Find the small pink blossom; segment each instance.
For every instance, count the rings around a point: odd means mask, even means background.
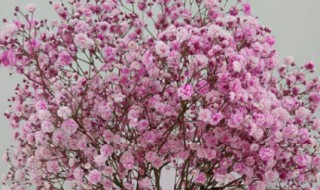
[[[156,42],[155,49],[157,54],[162,58],[167,57],[169,55],[170,51],[170,47],[168,45],[161,41],[157,41],[159,42]]]
[[[26,5],[26,9],[30,12],[34,12],[36,9],[36,5],[32,3]]]
[[[151,189],[152,188],[152,184],[149,178],[145,178],[139,181],[139,187],[143,188],[144,189]]]
[[[78,125],[73,119],[69,119],[65,121],[64,121],[61,126],[61,129],[69,136],[75,133],[77,130],[79,126]]]
[[[64,119],[68,119],[72,114],[72,112],[70,108],[66,106],[63,106],[59,108],[57,112],[57,115],[62,118]]]
[[[289,125],[283,129],[283,136],[286,138],[291,138],[289,139],[295,138],[298,134],[298,127],[295,125],[291,124]]]
[[[234,61],[232,64],[232,68],[234,72],[239,73],[241,70],[241,65],[238,61]]]
[[[17,170],[15,173],[14,178],[15,180],[20,181],[24,180],[25,178],[25,172],[21,170]]]
[[[313,118],[312,129],[318,131],[320,130],[320,119],[319,118],[315,118],[314,120]]]
[[[304,107],[301,107],[295,111],[296,117],[298,120],[302,121],[306,119],[311,115],[311,111],[308,109]]]
[[[243,3],[242,5],[244,13],[247,15],[251,15],[251,11],[252,13],[251,7],[249,3]]]
[[[84,177],[84,173],[83,169],[82,169],[78,167],[75,169],[74,168],[73,175],[77,181],[82,181],[83,175]]]
[[[224,118],[221,112],[217,112],[219,113],[215,113],[211,115],[211,117],[210,124],[214,125],[218,125],[216,124],[220,123],[220,121]]]
[[[274,150],[271,148],[261,148],[259,151],[259,158],[260,156],[261,160],[266,161],[268,161],[274,157]]]
[[[93,170],[89,172],[89,175],[88,180],[91,184],[95,184],[99,183],[102,179],[102,177],[101,172],[100,172],[97,170]]]
[[[101,154],[107,157],[112,155],[113,151],[113,147],[111,145],[105,144],[107,145],[103,145],[100,149]]]
[[[132,154],[128,152],[124,153],[123,153],[120,159],[120,161],[124,168],[128,170],[132,170],[134,167],[134,158]]]
[[[41,127],[42,131],[46,133],[50,133],[54,131],[54,125],[49,121],[46,120],[42,122]]]
[[[59,55],[59,56],[57,61],[59,65],[63,66],[67,66],[71,64],[73,60],[69,53],[65,51],[62,51]]]
[[[16,64],[17,59],[16,61],[16,59],[15,52],[14,52],[10,50],[8,51],[3,51],[0,57],[0,62],[3,66],[7,67],[11,65],[11,66]]]
[[[60,168],[58,161],[48,161],[46,164],[47,169],[49,173],[57,174],[59,172]]]
[[[178,91],[178,96],[180,97],[184,100],[186,100],[190,99],[194,92],[193,89],[192,85],[188,84],[182,86],[178,89],[177,93]]]
[[[205,173],[202,172],[198,174],[195,178],[195,183],[204,184],[205,184],[206,180],[207,182],[207,178],[205,174]]]
[[[301,154],[294,157],[295,164],[296,163],[298,166],[303,167],[304,167],[310,164],[311,162],[312,161],[310,156],[306,154]]]
[[[94,45],[94,41],[87,36],[86,34],[80,33],[78,34],[76,34],[74,40],[75,40],[75,44],[79,47],[83,49],[87,49],[92,47]]]
[[[211,111],[208,109],[202,109],[199,111],[198,118],[199,120],[207,123],[211,122]]]

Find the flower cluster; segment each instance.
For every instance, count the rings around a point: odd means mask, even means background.
[[[69,184],[72,189],[161,189],[160,180],[168,167],[176,172],[175,189],[248,189],[252,190],[275,189],[308,189],[315,187],[320,169],[319,143],[320,121],[314,114],[320,106],[320,78],[311,79],[306,75],[315,71],[314,62],[309,62],[300,68],[296,66],[292,57],[287,57],[283,64],[279,63],[270,29],[259,24],[257,19],[251,15],[251,5],[240,0],[231,6],[220,0],[192,0],[188,1],[152,0],[72,0],[67,2],[59,1],[51,3],[60,20],[51,22],[34,18],[35,5],[28,5],[26,14],[17,7],[15,14],[19,19],[11,21],[4,20],[5,27],[0,33],[0,64],[25,77],[23,83],[16,86],[16,95],[9,100],[13,109],[5,114],[11,122],[17,144],[3,156],[10,165],[10,170],[3,178],[3,183],[16,190],[24,190],[33,185],[40,189],[62,189],[63,184]]]

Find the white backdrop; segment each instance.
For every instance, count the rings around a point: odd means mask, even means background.
[[[251,4],[253,9],[253,14],[259,17],[261,23],[272,28],[273,34],[276,38],[276,47],[280,59],[287,55],[291,55],[295,57],[296,63],[301,65],[310,60],[317,62],[317,70],[314,76],[320,76],[320,0],[251,0]],[[13,88],[20,80],[20,78],[16,76],[9,76],[9,71],[2,67],[0,71],[0,156],[5,152],[8,147],[14,143],[12,140],[12,131],[7,120],[4,118],[3,114],[8,108],[8,104],[7,99],[11,97],[14,93]],[[27,3],[35,3],[37,6],[36,16],[38,17],[51,19],[55,18],[55,14],[50,7],[47,0],[0,0],[0,19],[5,18],[12,18],[12,14],[15,6],[18,5],[23,9]],[[171,184],[175,174],[168,172],[163,178],[162,183],[165,190],[171,190],[172,188]],[[0,161],[0,174],[5,173],[7,166],[3,161]]]

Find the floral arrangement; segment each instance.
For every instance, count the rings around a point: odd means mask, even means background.
[[[245,189],[255,190],[272,189],[313,189],[316,185],[320,170],[319,140],[320,120],[314,115],[320,104],[320,78],[311,79],[308,74],[315,71],[315,64],[311,61],[300,67],[296,66],[293,57],[288,57],[280,64],[274,47],[275,41],[269,28],[261,25],[251,12],[249,3],[239,0],[233,5],[224,0],[70,0],[50,2],[60,19],[51,22],[35,18],[36,5],[29,4],[24,12],[17,6],[15,12],[16,20],[4,20],[4,27],[0,33],[0,64],[15,73],[24,77],[23,82],[15,87],[15,96],[10,99],[11,109],[5,115],[11,122],[16,143],[4,156],[10,167],[9,171],[3,178],[3,183],[15,190],[24,190],[31,187],[41,190],[61,190],[69,186],[73,189],[163,189],[160,181],[168,169],[176,172],[174,190]]]

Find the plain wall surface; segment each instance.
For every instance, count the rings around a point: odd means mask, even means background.
[[[253,10],[253,15],[258,16],[261,24],[268,26],[272,29],[272,33],[276,39],[276,49],[279,55],[279,59],[282,60],[285,55],[292,55],[295,59],[297,64],[301,65],[310,60],[316,61],[317,69],[314,76],[320,76],[320,0],[250,0]],[[1,155],[14,143],[12,139],[12,131],[8,121],[4,118],[3,114],[8,108],[8,104],[7,99],[14,95],[14,86],[20,81],[20,77],[16,75],[9,77],[9,71],[5,68],[0,66],[0,154]],[[18,5],[23,9],[27,3],[35,3],[37,6],[36,17],[41,18],[48,18],[49,20],[55,18],[54,12],[49,5],[47,0],[0,0],[0,19],[5,18],[12,18],[12,14],[15,6]],[[168,190],[173,189],[171,185],[174,178],[174,173],[169,172],[162,180],[164,190]],[[6,165],[1,159],[0,164],[0,173],[3,174],[7,169]]]

